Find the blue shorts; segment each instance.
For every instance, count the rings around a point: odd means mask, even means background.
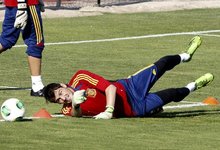
[[[3,23],[2,28],[2,32],[0,38],[0,42],[4,49],[5,50],[9,49],[16,44],[16,43],[19,38],[20,32],[22,33],[22,37],[27,47],[26,53],[30,56],[41,58],[42,56],[42,52],[44,48],[44,39],[42,25],[42,20],[41,16],[40,7],[37,5],[33,5],[28,7],[28,19],[27,24],[24,30],[18,29],[14,27],[14,23],[16,18],[17,7],[5,7],[5,14]]]
[[[158,108],[163,106],[164,104],[160,97],[153,93],[149,93],[149,91],[154,84],[157,80],[158,79],[157,74],[157,67],[153,64],[143,69],[131,76],[126,79],[122,79],[117,81],[124,85],[127,94],[128,100],[131,105],[132,109],[135,114],[135,116],[144,116],[148,115],[154,110]]]

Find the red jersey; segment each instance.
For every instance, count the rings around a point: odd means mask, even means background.
[[[5,6],[10,7],[17,7],[17,0],[4,0],[4,2]],[[39,4],[39,1],[38,0],[26,0],[29,7],[31,5],[35,5]]]
[[[91,93],[90,91],[88,95],[86,101],[80,104],[80,107],[82,111],[82,115],[85,116],[93,116],[105,111],[106,103],[106,99],[105,90],[109,85],[113,84],[117,88],[116,95],[115,107],[113,115],[115,117],[130,117],[134,116],[130,105],[127,100],[126,92],[123,86],[123,85],[118,82],[114,82],[112,83],[100,76],[85,70],[79,70],[72,78],[70,81],[68,85],[72,87],[77,90],[81,90],[83,89],[85,90],[90,89]],[[64,104],[62,111],[64,115],[70,115],[71,109],[72,108],[71,104]]]

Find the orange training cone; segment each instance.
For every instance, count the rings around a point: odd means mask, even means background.
[[[32,116],[34,117],[45,118],[49,118],[47,119],[51,118],[52,118],[52,117],[48,111],[44,108],[41,109]]]
[[[210,105],[216,105],[220,104],[220,103],[216,98],[212,97],[207,97],[207,98],[203,100],[203,103]]]

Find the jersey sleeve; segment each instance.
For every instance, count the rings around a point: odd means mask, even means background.
[[[80,85],[82,84],[86,84],[90,86],[91,87],[93,87],[102,91],[106,91],[104,90],[110,85],[112,84],[110,82],[99,75],[93,73],[86,70],[80,70],[74,75],[73,76],[69,83],[69,86],[73,86],[71,87],[75,88]]]

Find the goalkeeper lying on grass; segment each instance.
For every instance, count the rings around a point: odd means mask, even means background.
[[[121,117],[142,117],[151,115],[162,111],[163,106],[173,101],[178,102],[184,99],[191,92],[198,90],[213,81],[214,77],[211,73],[207,73],[194,81],[181,88],[171,88],[152,93],[148,92],[155,83],[166,71],[170,70],[180,63],[190,61],[195,51],[201,44],[201,38],[197,36],[192,39],[186,52],[178,55],[172,55],[163,57],[151,65],[143,69],[131,76],[125,79],[120,79],[114,82],[109,81],[98,75],[85,70],[79,70],[72,78],[68,84],[52,83],[47,85],[44,89],[44,96],[47,101],[54,103],[63,104],[62,112],[63,114],[77,117],[86,116],[91,116],[96,119],[110,119],[114,117],[118,118]]]

